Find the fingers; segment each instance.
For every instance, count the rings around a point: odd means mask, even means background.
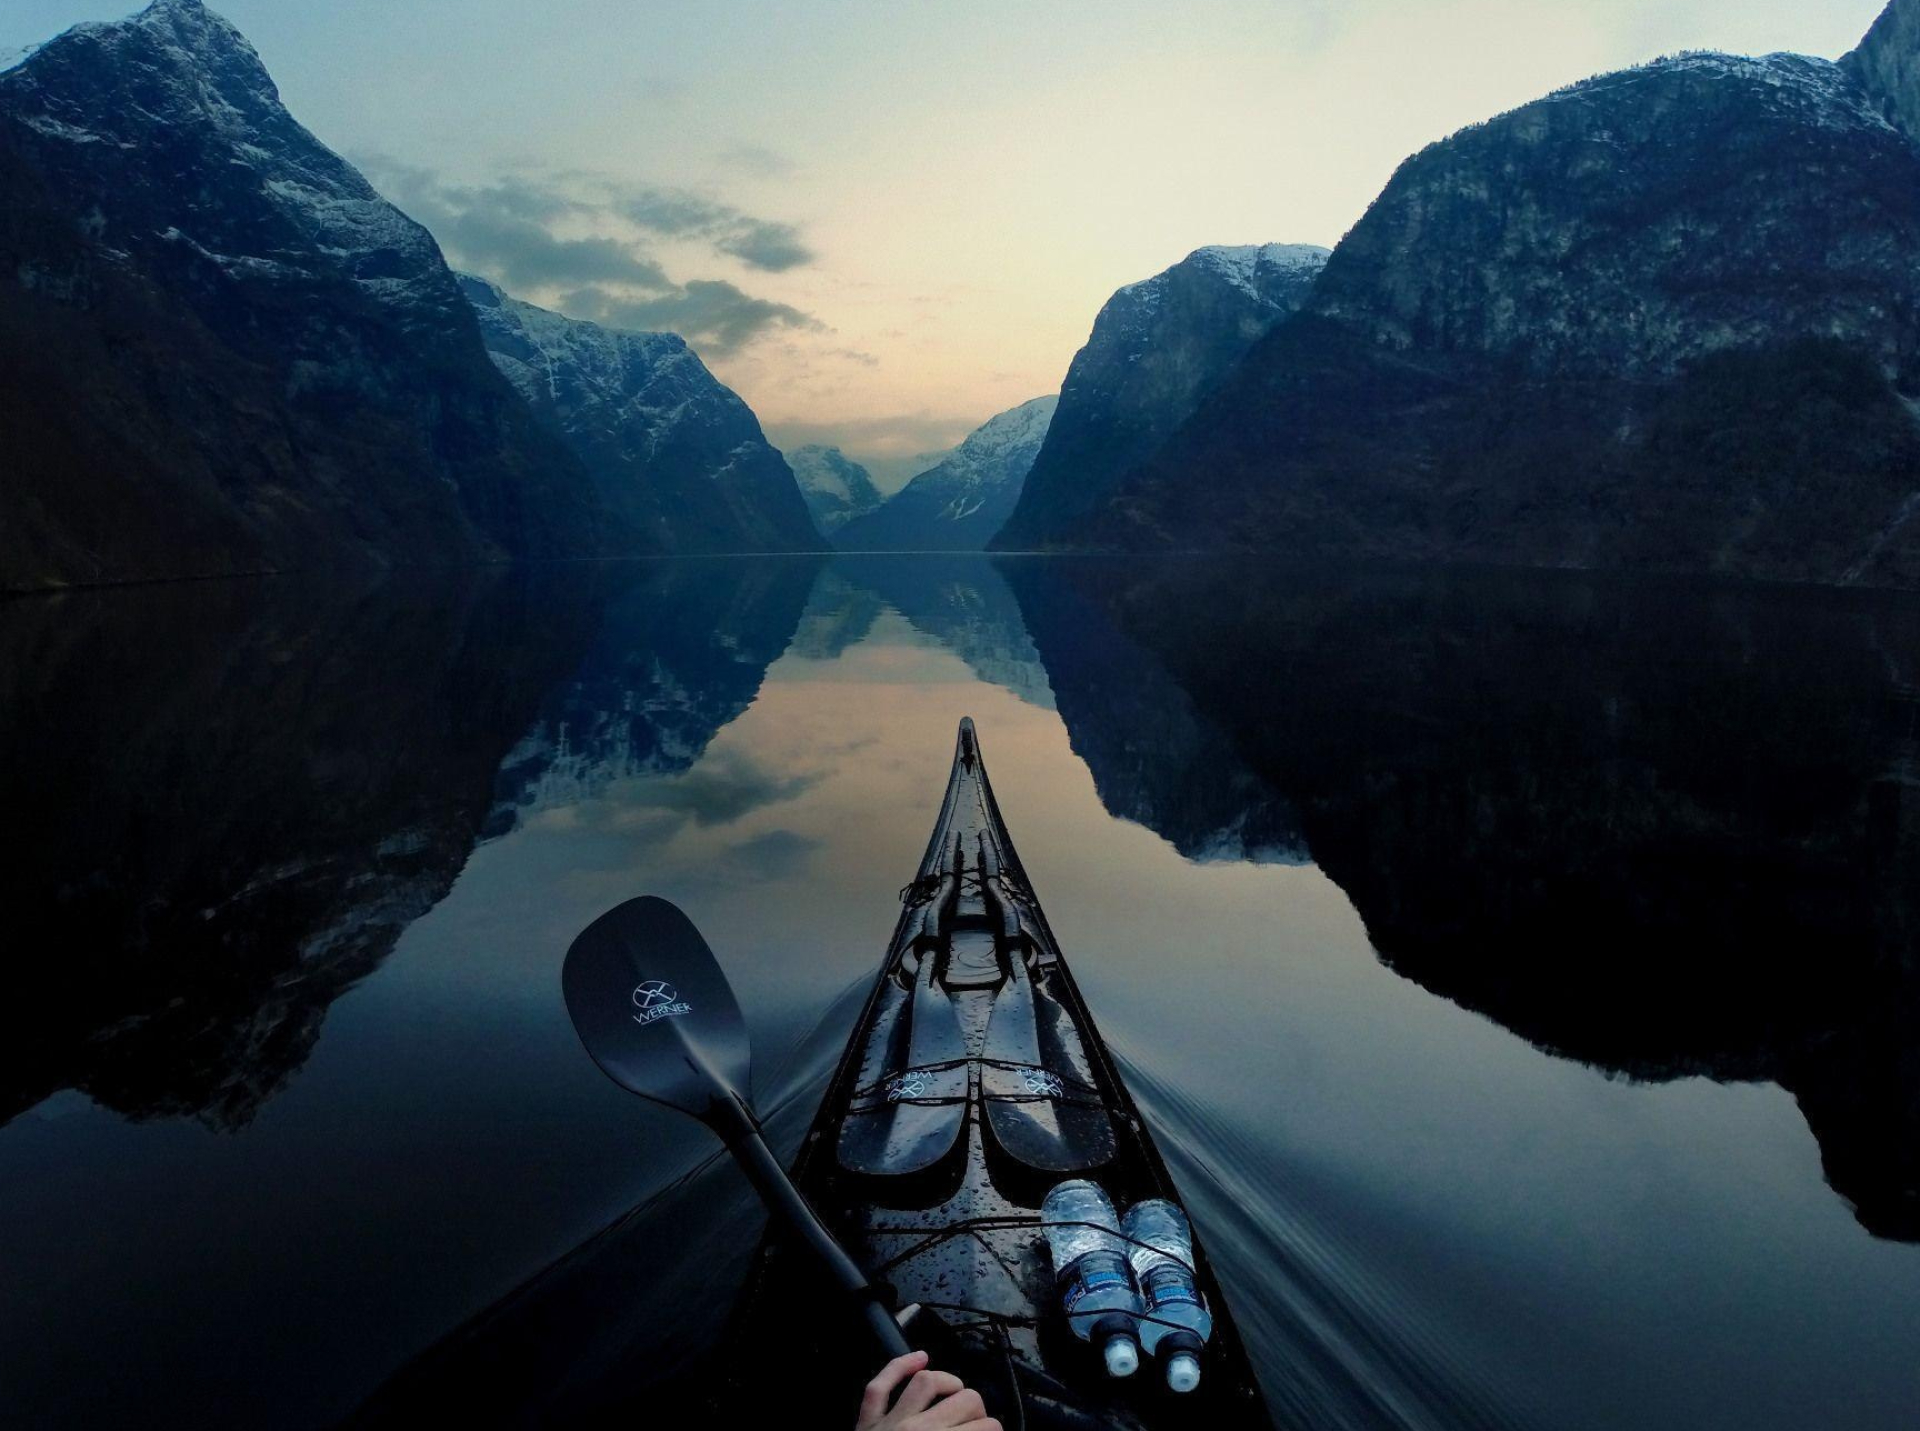
[[[890,1395],[903,1381],[926,1368],[928,1357],[925,1351],[915,1351],[894,1359],[879,1371],[863,1391],[855,1431],[873,1431],[886,1417]]]
[[[914,1373],[895,1406],[895,1412],[903,1419],[919,1415],[933,1405],[935,1401],[963,1390],[963,1384],[958,1377],[946,1372],[923,1369]],[[946,1423],[930,1422],[929,1426],[940,1426]]]
[[[960,1389],[921,1415],[912,1423],[916,1431],[948,1431],[952,1428],[977,1427],[985,1416],[984,1404],[979,1393],[971,1389]]]

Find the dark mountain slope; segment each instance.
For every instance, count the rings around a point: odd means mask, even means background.
[[[749,405],[714,377],[683,339],[674,334],[624,331],[570,318],[515,299],[484,279],[459,274],[461,288],[479,317],[482,335],[495,364],[546,423],[563,438],[584,465],[602,503],[663,549],[687,552],[817,551],[825,548],[785,459],[768,443]]]
[[[9,471],[0,495],[0,588],[318,565],[469,561],[629,549],[634,537],[604,516],[578,464],[539,425],[487,359],[474,318],[432,240],[289,116],[257,55],[237,31],[193,0],[160,0],[131,19],[70,29],[0,79],[0,368],[9,373],[0,413]]]
[[[1002,549],[1049,545],[1096,509],[1121,478],[1159,447],[1256,341],[1301,305],[1326,262],[1328,251],[1313,246],[1274,244],[1256,247],[1205,247],[1154,277],[1118,290],[1097,315],[1090,339],[1070,364],[1056,414],[1014,512],[993,544]]]
[[[1178,435],[1077,533],[1082,544],[1232,546],[1314,554],[1719,571],[1815,581],[1920,583],[1920,435],[1909,402],[1920,369],[1920,153],[1839,66],[1802,57],[1690,55],[1586,82],[1454,137],[1409,160],[1333,257],[1306,308],[1263,340]]]

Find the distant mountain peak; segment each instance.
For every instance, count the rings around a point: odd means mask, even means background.
[[[173,57],[189,62],[213,56],[240,56],[258,67],[269,88],[273,85],[255,49],[236,26],[198,0],[154,0],[145,8],[123,19],[83,23],[75,26],[49,45],[71,35],[110,42],[131,37],[156,38]]]
[[[836,536],[836,543],[846,550],[981,550],[997,533],[1016,504],[1051,424],[1060,399],[1056,394],[1030,400],[990,418],[933,467],[919,474],[876,510],[846,525]]]
[[[836,446],[809,444],[789,450],[785,455],[817,526],[829,536],[839,528],[881,505],[883,499],[866,468]]]
[[[1052,394],[1030,400],[994,416],[969,435],[941,465],[963,467],[971,481],[982,480],[978,464],[985,459],[1030,442],[1036,445],[1043,437],[1058,405],[1059,394]]]

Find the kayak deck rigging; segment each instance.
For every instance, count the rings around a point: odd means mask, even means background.
[[[1178,1195],[1082,999],[1006,830],[984,768],[972,722],[963,721],[942,809],[917,875],[901,892],[903,908],[872,991],[794,1166],[794,1179],[871,1277],[936,1319],[934,1362],[963,1375],[1008,1427],[1128,1428],[1267,1426],[1264,1403],[1203,1252],[1196,1251],[1196,1275],[1216,1314],[1206,1379],[1192,1396],[1170,1394],[1152,1364],[1127,1382],[1107,1379],[1094,1352],[1073,1337],[1059,1309],[1040,1206],[1050,1188],[1069,1177],[1091,1177],[1120,1204]],[[743,1303],[743,1317],[772,1316],[787,1296],[782,1260],[771,1248]]]

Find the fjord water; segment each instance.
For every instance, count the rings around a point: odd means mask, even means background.
[[[481,1403],[491,1424],[665,1406],[708,1365],[760,1225],[747,1193],[699,1128],[621,1094],[581,1054],[559,997],[559,962],[572,935],[608,905],[645,891],[680,902],[720,954],[755,1034],[757,1101],[789,1149],[811,1116],[937,809],[959,717],[973,715],[1013,837],[1210,1250],[1283,1427],[1897,1427],[1920,1405],[1920,954],[1920,605],[1910,597],[1516,574],[1272,574],[1218,563],[852,558],[672,562],[397,581],[372,590],[247,581],[86,594],[0,606],[0,760],[8,806],[9,996],[0,1015],[0,1351],[10,1418],[27,1425],[315,1426]]]

